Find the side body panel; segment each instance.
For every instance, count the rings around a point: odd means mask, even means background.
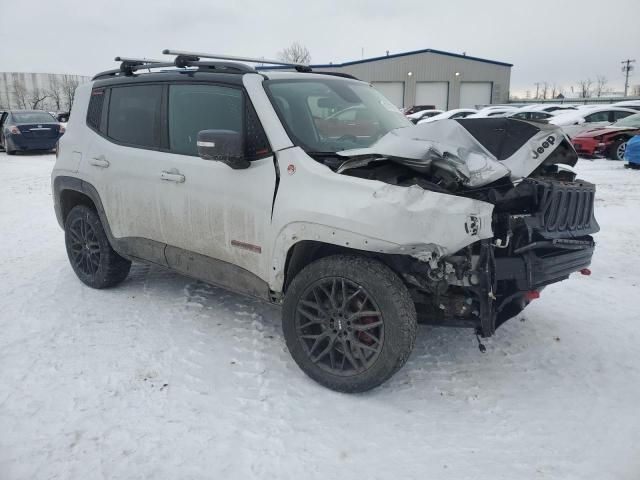
[[[184,176],[184,182],[180,183],[159,180],[157,204],[155,206],[162,229],[163,240],[166,244],[236,265],[263,278],[270,265],[264,246],[269,236],[271,211],[276,179],[273,157],[253,161],[248,169],[235,170],[221,162],[206,160],[197,157],[165,153],[163,161],[167,170],[173,169]],[[173,266],[170,258],[168,266]]]
[[[268,282],[273,291],[281,291],[284,279],[284,267],[288,250],[296,243],[303,240],[313,240],[365,251],[411,255],[426,260],[438,258],[454,253],[470,244],[493,236],[491,225],[493,205],[476,200],[423,190],[419,187],[401,187],[339,174],[312,159],[298,147],[277,152],[280,171],[280,183],[275,202],[271,231],[273,235],[271,250],[272,265]]]

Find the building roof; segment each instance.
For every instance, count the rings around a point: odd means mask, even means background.
[[[359,64],[407,56],[425,53],[430,53],[476,61],[509,67],[513,67],[513,64],[497,61],[476,57],[466,55],[443,51],[432,49],[424,49],[420,50],[410,51],[387,55],[352,61],[342,63],[309,65],[313,68],[323,68],[342,67]]]

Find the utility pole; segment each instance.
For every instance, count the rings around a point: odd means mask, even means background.
[[[633,71],[634,67],[631,63],[635,63],[635,59],[628,59],[621,62],[623,66],[622,71],[625,75],[625,83],[624,96],[626,97],[628,92],[629,82],[629,76],[631,71]]]

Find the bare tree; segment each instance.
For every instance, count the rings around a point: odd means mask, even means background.
[[[46,92],[38,87],[34,87],[28,94],[27,99],[28,104],[30,108],[34,110],[38,109],[42,109],[44,105],[45,100],[50,96]]]
[[[563,93],[563,87],[558,85],[554,83],[551,87],[551,98],[555,99],[556,98],[561,94]]]
[[[16,105],[18,109],[26,109],[28,100],[28,91],[24,83],[20,79],[16,79],[13,83],[13,95],[16,101]]]
[[[311,56],[309,51],[306,46],[302,45],[296,41],[278,53],[278,58],[283,61],[292,63],[296,63],[308,65],[311,60]]]
[[[607,93],[608,89],[607,88],[607,84],[608,82],[606,77],[601,75],[600,75],[596,77],[596,81],[595,92],[596,97],[600,97],[603,93]]]
[[[590,98],[592,95],[592,91],[593,81],[589,78],[587,79],[578,81],[578,94],[579,98]]]
[[[548,82],[545,81],[540,84],[540,98],[543,99],[547,99],[548,94],[549,90],[550,87]]]
[[[7,110],[11,108],[9,104],[9,99],[7,95],[4,91],[0,91],[0,111],[3,110]]]
[[[79,84],[79,82],[77,78],[71,75],[63,75],[61,81],[62,96],[64,103],[64,110],[70,111],[74,100],[75,91]]]
[[[58,112],[62,110],[63,100],[63,96],[64,92],[60,81],[58,77],[54,75],[50,77],[49,88],[47,91],[49,98],[51,99],[52,107]]]
[[[633,88],[633,95],[636,96],[640,96],[640,85],[635,85]]]

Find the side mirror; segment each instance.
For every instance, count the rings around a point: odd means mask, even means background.
[[[233,169],[244,169],[250,167],[250,162],[244,158],[244,151],[242,137],[241,133],[229,130],[201,130],[197,136],[197,145],[198,155],[205,160],[210,160],[219,161],[226,164]]]

